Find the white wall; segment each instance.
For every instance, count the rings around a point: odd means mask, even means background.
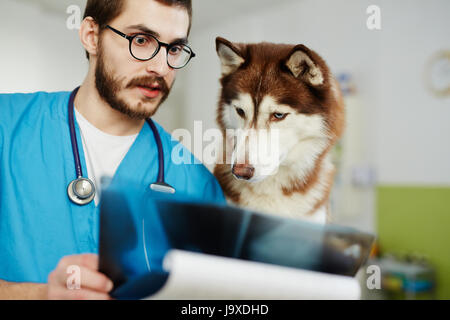
[[[423,75],[427,61],[436,51],[444,49],[450,50],[450,0],[418,1],[384,1],[383,6],[383,23],[380,80],[380,102],[376,115],[377,129],[376,146],[379,151],[376,156],[379,178],[380,183],[407,184],[450,185],[450,150],[448,146],[450,137],[450,97],[440,99],[433,96],[425,88]]]
[[[19,1],[9,0],[1,0],[0,5],[0,48],[1,52],[0,67],[0,92],[23,92],[71,90],[81,83],[87,69],[86,59],[78,39],[78,33],[67,29],[64,14],[55,14],[42,11],[38,5],[31,5]]]

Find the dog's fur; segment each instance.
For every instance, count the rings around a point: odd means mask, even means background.
[[[330,158],[330,150],[342,134],[344,126],[344,105],[339,87],[324,60],[315,52],[302,45],[290,45],[266,43],[252,44],[232,43],[225,39],[218,37],[216,41],[216,49],[221,62],[222,74],[220,81],[222,88],[220,95],[217,120],[224,139],[221,147],[220,160],[215,166],[214,173],[222,187],[228,200],[239,206],[288,217],[295,217],[323,223],[330,219],[328,202],[335,170]],[[246,134],[251,129],[279,130],[279,153],[267,168],[250,162],[249,155],[253,149]],[[244,139],[237,139],[226,134],[228,129],[242,129]],[[245,156],[236,156],[239,152]]]

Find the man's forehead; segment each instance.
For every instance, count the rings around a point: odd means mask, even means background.
[[[154,0],[126,0],[121,14],[112,22],[117,25],[112,27],[122,28],[124,33],[137,32],[149,32],[157,35],[160,41],[171,42],[181,39],[186,39],[189,27],[189,16],[186,8],[178,6],[171,6],[163,4]]]

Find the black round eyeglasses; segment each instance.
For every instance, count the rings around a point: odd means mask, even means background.
[[[186,66],[192,58],[196,56],[190,47],[182,43],[176,43],[168,44],[160,41],[152,35],[147,33],[140,33],[132,35],[127,35],[108,25],[106,27],[117,34],[123,37],[129,41],[129,50],[131,55],[136,59],[142,61],[146,61],[150,60],[156,56],[162,47],[165,47],[167,51],[167,62],[170,67],[174,69],[180,69]]]

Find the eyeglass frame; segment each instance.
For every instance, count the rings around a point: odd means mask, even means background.
[[[154,58],[160,51],[161,47],[165,47],[167,52],[166,61],[169,67],[173,69],[181,69],[185,67],[189,63],[191,59],[195,57],[196,55],[192,49],[186,44],[181,44],[186,47],[190,50],[191,54],[188,60],[183,66],[179,67],[174,67],[169,64],[169,51],[171,47],[180,44],[168,44],[160,41],[154,36],[148,33],[143,32],[132,35],[128,35],[114,28],[107,24],[106,27],[115,33],[129,41],[129,51],[132,57],[137,60],[142,61],[148,61]],[[143,36],[141,35],[149,36],[154,39],[158,43],[158,47],[150,58],[146,59],[141,59],[137,57],[133,54],[132,47],[133,40],[138,36]]]

